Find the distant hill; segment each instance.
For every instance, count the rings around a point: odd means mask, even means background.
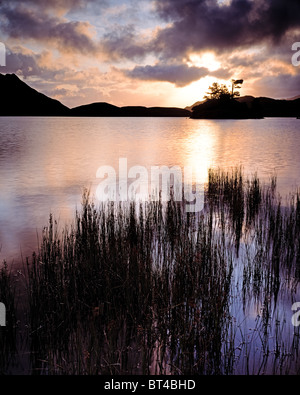
[[[104,116],[111,117],[117,116],[140,117],[188,117],[191,115],[190,111],[181,108],[165,107],[150,107],[134,106],[118,107],[108,103],[93,103],[76,107],[71,109],[61,103],[57,100],[48,97],[32,88],[22,81],[14,74],[8,74],[4,75],[0,74],[0,86],[1,96],[3,99],[0,108],[0,116],[77,116],[100,117]]]
[[[4,75],[0,74],[0,88],[2,100],[1,99],[0,116],[28,116],[32,115],[39,116],[56,116],[67,115],[70,109],[58,101],[48,97],[32,88],[22,81],[14,74],[8,74]]]
[[[81,116],[85,117],[100,116],[114,116],[118,115],[119,109],[119,107],[103,102],[96,102],[98,103],[93,103],[85,105],[83,105],[70,109],[70,115],[73,116]]]
[[[295,96],[291,98],[287,98],[286,100],[295,100],[300,98],[300,95],[296,95],[298,96]]]
[[[93,103],[73,108],[70,111],[70,116],[106,117],[190,117],[191,113],[190,111],[184,109],[169,107],[154,107],[132,106],[119,107],[103,102]]]
[[[264,117],[296,117],[300,116],[300,98],[293,100],[278,100],[266,97],[259,97],[254,99],[250,105],[260,110]]]

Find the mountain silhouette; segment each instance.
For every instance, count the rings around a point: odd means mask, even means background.
[[[71,109],[61,103],[57,100],[48,97],[32,88],[22,81],[14,74],[0,74],[0,90],[3,99],[0,108],[0,116],[75,116],[100,117],[105,116],[109,117],[122,116],[135,117],[139,116],[146,117],[189,117],[191,112],[184,109],[172,107],[150,107],[134,106],[118,107],[108,103],[103,102],[84,105],[79,106]]]
[[[22,81],[14,74],[8,74],[4,75],[0,74],[0,90],[2,98],[1,102],[0,111],[1,116],[55,116],[67,115],[69,112],[69,108],[65,106],[57,100],[52,99],[30,87]]]
[[[118,116],[119,112],[119,107],[103,102],[96,102],[98,103],[93,103],[85,105],[82,105],[71,109],[70,111],[70,115],[73,116],[85,117],[102,116],[109,116],[107,117],[114,116]]]
[[[85,117],[83,116],[94,117],[159,117],[189,117],[192,113],[189,111],[184,109],[171,107],[155,107],[133,106],[118,107],[104,102],[99,102],[80,106],[73,108],[69,111],[71,116],[78,116]]]
[[[0,90],[2,99],[0,109],[0,116],[54,116],[87,117],[185,117],[209,119],[238,119],[272,117],[300,117],[300,97],[296,96],[295,98],[283,100],[279,100],[265,97],[256,98],[252,96],[245,96],[226,102],[212,100],[197,102],[193,105],[185,108],[169,107],[158,107],[128,106],[120,107],[104,102],[99,102],[78,106],[70,109],[57,100],[51,98],[30,87],[18,77],[14,74],[0,74]]]

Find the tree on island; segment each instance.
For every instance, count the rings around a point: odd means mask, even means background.
[[[254,103],[249,106],[246,102],[234,99],[240,96],[239,90],[244,80],[239,80],[231,79],[231,87],[227,87],[226,85],[215,82],[210,86],[206,96],[204,96],[204,101],[198,105],[194,106],[191,118],[196,119],[251,119],[262,118],[262,114],[260,108]]]
[[[205,96],[204,95],[204,99],[209,100],[218,99],[216,100],[223,99],[230,96],[230,93],[226,85],[222,84],[222,85],[216,82],[215,82],[208,88],[209,90]]]
[[[241,89],[241,85],[243,84],[243,79],[237,80],[232,79],[231,81],[232,85],[231,90],[231,98],[238,97],[240,96],[240,92],[238,91],[234,91],[234,89]]]
[[[209,91],[207,93],[204,97],[204,99],[209,100],[215,99],[220,100],[235,99],[233,98],[238,97],[240,96],[240,92],[234,89],[240,89],[243,82],[243,80],[236,80],[232,79],[231,82],[231,94],[228,88],[225,84],[220,84],[216,82],[215,82],[209,87]]]

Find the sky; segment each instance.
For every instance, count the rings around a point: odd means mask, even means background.
[[[30,86],[70,107],[96,102],[106,102],[119,106],[129,105],[183,107],[189,106],[202,99],[213,81],[230,85],[231,79],[244,79],[240,95],[266,96],[276,98],[291,98],[300,94],[300,67],[292,64],[292,44],[300,41],[300,0],[294,0],[84,0],[23,0],[0,1],[0,40],[6,46],[6,66],[0,67],[0,73],[15,73]]]

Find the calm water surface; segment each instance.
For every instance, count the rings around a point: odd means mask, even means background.
[[[185,118],[95,118],[1,117],[0,125],[0,260],[7,259],[9,263],[19,261],[21,252],[26,256],[37,248],[37,236],[47,223],[50,211],[61,225],[73,217],[74,209],[80,205],[82,192],[85,187],[91,188],[93,195],[100,180],[96,178],[97,169],[104,165],[113,166],[118,173],[119,157],[127,158],[129,168],[135,165],[145,166],[148,170],[152,166],[193,166],[197,180],[205,181],[209,166],[229,168],[242,164],[247,175],[257,172],[261,179],[268,181],[270,176],[276,174],[278,179],[278,189],[283,196],[294,190],[300,183],[300,120],[282,118],[258,120],[193,120]]]
[[[93,196],[100,181],[96,176],[99,166],[112,166],[118,174],[119,158],[127,158],[129,168],[135,165],[143,166],[150,170],[151,166],[193,166],[197,181],[206,182],[208,167],[221,167],[227,169],[242,165],[246,174],[250,176],[256,172],[261,180],[268,182],[271,176],[277,175],[278,189],[283,198],[300,186],[300,121],[296,119],[230,120],[194,120],[182,118],[68,118],[26,117],[1,117],[0,125],[0,262],[6,259],[9,264],[19,265],[21,256],[29,256],[37,247],[37,241],[52,212],[61,227],[73,219],[75,209],[80,206],[83,188],[90,188]],[[280,372],[280,365],[263,365],[267,353],[262,342],[262,332],[257,329],[257,318],[267,302],[272,313],[272,319],[266,341],[276,360],[278,347],[283,359],[293,349],[298,349],[299,330],[295,335],[291,321],[291,304],[300,300],[299,286],[291,293],[288,285],[283,282],[277,299],[266,301],[263,292],[260,298],[249,296],[246,309],[242,300],[243,288],[243,272],[238,264],[234,266],[230,313],[233,317],[236,334],[234,332],[238,371],[245,373],[248,369],[248,365],[253,366],[253,371]],[[299,360],[291,361],[290,373],[299,372]],[[238,354],[239,350],[246,349],[247,360]],[[27,371],[28,367],[20,367],[18,371]]]

